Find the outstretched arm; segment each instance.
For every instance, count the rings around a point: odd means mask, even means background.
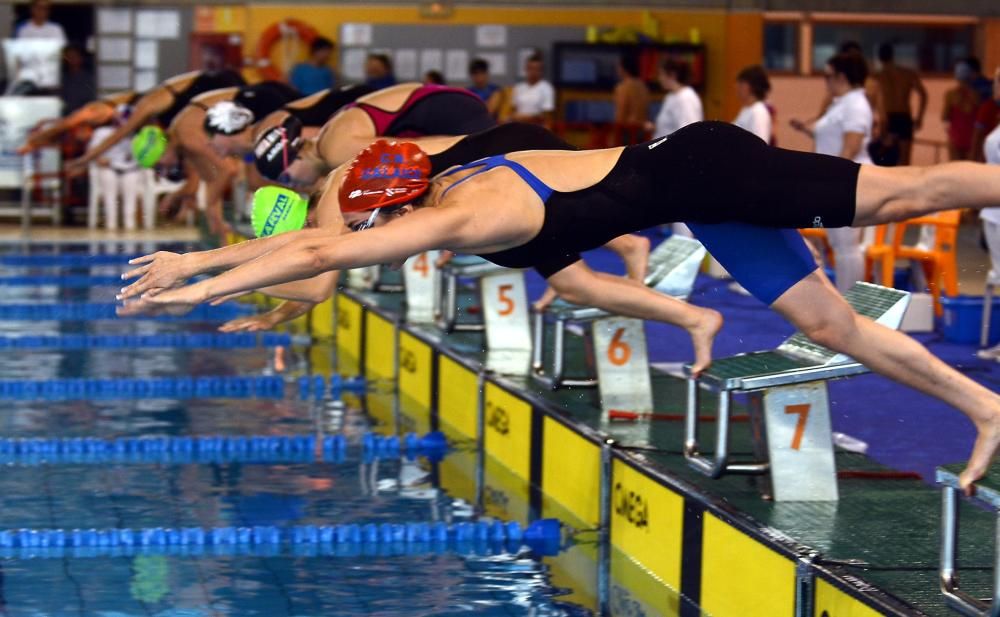
[[[309,230],[282,234],[290,237],[291,241],[279,248],[218,276],[179,289],[163,292],[151,297],[150,301],[155,304],[197,304],[228,295],[315,276],[323,272],[401,261],[417,253],[449,246],[458,241],[467,216],[467,212],[455,212],[461,208],[435,208],[415,212],[390,224],[361,232],[338,236],[321,230],[311,234]]]
[[[298,234],[313,235],[328,237],[331,232],[321,229],[282,234],[255,239],[211,250],[179,254],[161,251],[131,260],[130,264],[138,267],[122,275],[122,279],[142,278],[120,291],[119,300],[131,298],[150,290],[174,287],[192,277],[202,274],[230,269],[262,256],[295,240]]]
[[[107,103],[100,101],[95,101],[88,104],[64,118],[59,119],[51,123],[47,127],[29,135],[24,145],[18,149],[18,154],[24,154],[50,142],[63,133],[70,131],[84,124],[101,124],[107,121],[114,115],[114,111]]]
[[[89,150],[83,155],[69,164],[75,167],[83,167],[101,156],[113,146],[133,133],[144,125],[155,116],[168,109],[173,99],[173,95],[165,89],[161,87],[155,89],[138,101],[129,119],[105,140],[100,144]]]
[[[261,314],[242,317],[232,320],[224,324],[218,329],[222,332],[252,332],[272,329],[278,325],[295,319],[307,313],[314,307],[314,303],[306,302],[285,301],[270,311]]]

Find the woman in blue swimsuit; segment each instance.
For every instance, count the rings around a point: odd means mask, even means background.
[[[638,284],[591,272],[578,255],[619,235],[670,222],[687,222],[736,280],[816,342],[858,360],[872,370],[938,398],[958,408],[973,421],[980,432],[962,480],[965,487],[983,475],[1000,443],[1000,396],[950,368],[909,337],[855,314],[812,260],[795,228],[877,225],[951,208],[982,208],[1000,204],[1000,169],[972,163],[951,163],[925,168],[860,166],[845,159],[770,147],[754,135],[726,123],[706,122],[691,125],[667,137],[630,147],[576,152],[522,152],[488,158],[450,170],[429,181],[429,158],[413,144],[379,141],[361,153],[348,168],[330,177],[323,199],[338,202],[346,224],[359,233],[336,236],[325,230],[304,230],[259,241],[243,254],[248,262],[218,276],[184,287],[143,296],[150,305],[198,304],[236,293],[312,276],[321,272],[395,262],[434,248],[473,253],[506,267],[536,267],[563,298],[623,315],[669,322],[685,328],[693,338],[696,371],[711,364],[711,344],[722,323],[717,313],[665,297]],[[155,255],[136,261],[145,264],[129,275],[144,275],[157,264]]]

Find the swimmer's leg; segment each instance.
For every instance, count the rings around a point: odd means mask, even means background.
[[[926,167],[882,167],[871,165],[862,166],[859,173],[856,191],[856,209],[853,226],[862,226],[892,222],[944,210],[963,208],[981,209],[988,207],[1000,206],[1000,166],[966,162],[955,162]]]
[[[650,250],[650,242],[646,237],[634,234],[626,234],[613,239],[605,244],[604,247],[616,253],[623,259],[626,269],[626,275],[629,279],[640,282],[644,281],[648,271],[648,261]],[[543,311],[558,297],[555,290],[550,285],[542,295],[533,305],[536,311]]]
[[[618,254],[624,262],[626,269],[627,277],[632,280],[643,282],[648,272],[648,262],[650,251],[650,241],[644,236],[633,234],[626,234],[613,239],[603,246]]]
[[[673,324],[684,328],[691,337],[695,355],[692,370],[697,374],[710,365],[713,341],[723,323],[722,315],[714,310],[695,306],[653,290],[640,282],[622,277],[592,271],[583,261],[577,261],[549,277],[549,283],[561,297],[570,302],[596,307],[618,315]]]
[[[875,372],[941,400],[957,408],[973,422],[979,433],[966,469],[961,476],[961,484],[967,491],[971,482],[983,476],[1000,445],[1000,396],[948,366],[907,335],[880,325],[854,312],[821,271],[817,270],[788,289],[771,306],[815,342],[854,358]]]

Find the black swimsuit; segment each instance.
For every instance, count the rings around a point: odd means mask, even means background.
[[[168,127],[183,108],[190,104],[193,98],[208,91],[225,88],[243,86],[245,82],[240,74],[234,71],[226,70],[214,73],[202,72],[190,82],[186,88],[177,91],[167,83],[163,84],[164,88],[173,95],[173,101],[170,107],[158,115],[158,122],[164,127]]]
[[[458,168],[484,171],[499,166],[511,168],[534,187],[545,207],[544,223],[536,236],[522,245],[481,256],[500,265],[517,268],[534,267],[546,278],[580,259],[580,253],[598,247],[619,236],[666,223],[680,221],[688,223],[714,256],[755,296],[769,304],[817,267],[795,228],[850,226],[854,220],[857,179],[860,166],[846,159],[771,147],[749,132],[727,123],[700,121],[665,137],[625,148],[611,171],[595,185],[573,192],[552,191],[513,161],[487,159]]]
[[[513,122],[504,124],[473,134],[465,136],[451,147],[439,153],[430,155],[432,177],[454,166],[467,164],[480,159],[496,155],[525,150],[576,150],[576,148],[539,125]]]
[[[314,103],[308,107],[300,108],[286,106],[284,110],[300,121],[304,127],[318,127],[323,125],[343,107],[355,101],[359,98],[374,91],[373,89],[365,85],[350,85],[339,88],[331,89]]]

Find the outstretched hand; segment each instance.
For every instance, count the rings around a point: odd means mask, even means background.
[[[130,260],[128,264],[140,266],[123,274],[121,279],[126,280],[141,277],[137,281],[123,288],[116,299],[125,300],[153,290],[174,288],[184,283],[192,274],[185,267],[184,255],[165,251],[159,251],[154,253]]]
[[[258,315],[247,316],[234,319],[226,323],[219,327],[219,332],[254,332],[268,330],[274,328],[278,321],[275,315],[271,312]]]
[[[153,293],[148,293],[141,298],[132,302],[128,302],[116,309],[116,314],[122,317],[126,317],[142,315],[150,316],[167,315],[178,317],[185,315],[195,308],[195,304],[191,303],[163,303],[152,301],[157,296]]]

